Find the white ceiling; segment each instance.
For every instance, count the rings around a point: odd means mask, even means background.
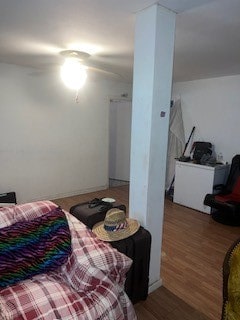
[[[180,81],[236,74],[240,74],[240,0],[162,0],[158,1],[150,0],[0,0],[0,62],[11,63],[23,66],[27,66],[46,71],[54,64],[63,62],[58,52],[65,49],[76,49],[92,53],[89,63],[96,66],[121,75],[125,79],[132,81],[132,74],[134,43],[134,28],[136,13],[157,2],[162,5],[169,8],[177,13],[174,67],[174,81]]]

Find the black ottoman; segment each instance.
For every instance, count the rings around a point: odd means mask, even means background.
[[[82,203],[80,203],[75,205],[70,208],[70,213],[83,223],[88,227],[91,229],[97,223],[104,220],[107,212],[109,210],[112,208],[118,208],[126,212],[126,206],[117,202],[105,202],[100,199],[96,198],[88,202]]]
[[[133,304],[146,299],[148,295],[149,275],[150,254],[151,244],[151,233],[142,227],[141,227],[136,233],[129,237],[125,239],[117,241],[111,242],[109,243],[120,252],[131,258],[133,262],[131,267],[127,274],[127,277],[125,283],[125,291],[129,297]]]

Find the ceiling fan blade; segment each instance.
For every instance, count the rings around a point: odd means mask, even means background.
[[[115,76],[120,77],[122,78],[123,77],[119,74],[113,71],[109,71],[101,68],[91,66],[87,66],[87,70],[89,70],[94,72],[101,73],[107,75]]]

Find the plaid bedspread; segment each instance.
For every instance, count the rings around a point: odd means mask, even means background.
[[[71,233],[72,243],[72,253],[69,257],[67,263],[63,265],[58,269],[47,274],[41,274],[0,290],[0,319],[3,320],[31,320],[35,319],[42,320],[53,320],[57,319],[70,320],[133,320],[137,319],[132,304],[123,289],[126,273],[131,265],[131,260],[127,257],[111,247],[108,243],[105,243],[97,239],[95,235],[73,216],[66,212],[65,213],[67,217]],[[49,201],[41,201],[33,203],[0,209],[0,227],[8,226],[18,221],[29,220],[38,217],[55,208],[55,204]]]

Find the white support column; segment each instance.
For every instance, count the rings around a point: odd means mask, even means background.
[[[150,290],[161,286],[160,271],[163,217],[164,209],[165,177],[170,105],[171,95],[174,44],[175,24],[175,13],[156,4],[144,10],[137,15],[135,38],[134,72],[133,93],[131,147],[130,182],[130,204],[129,215],[133,218],[138,219],[143,226],[151,232],[152,238],[152,242],[150,268]]]

